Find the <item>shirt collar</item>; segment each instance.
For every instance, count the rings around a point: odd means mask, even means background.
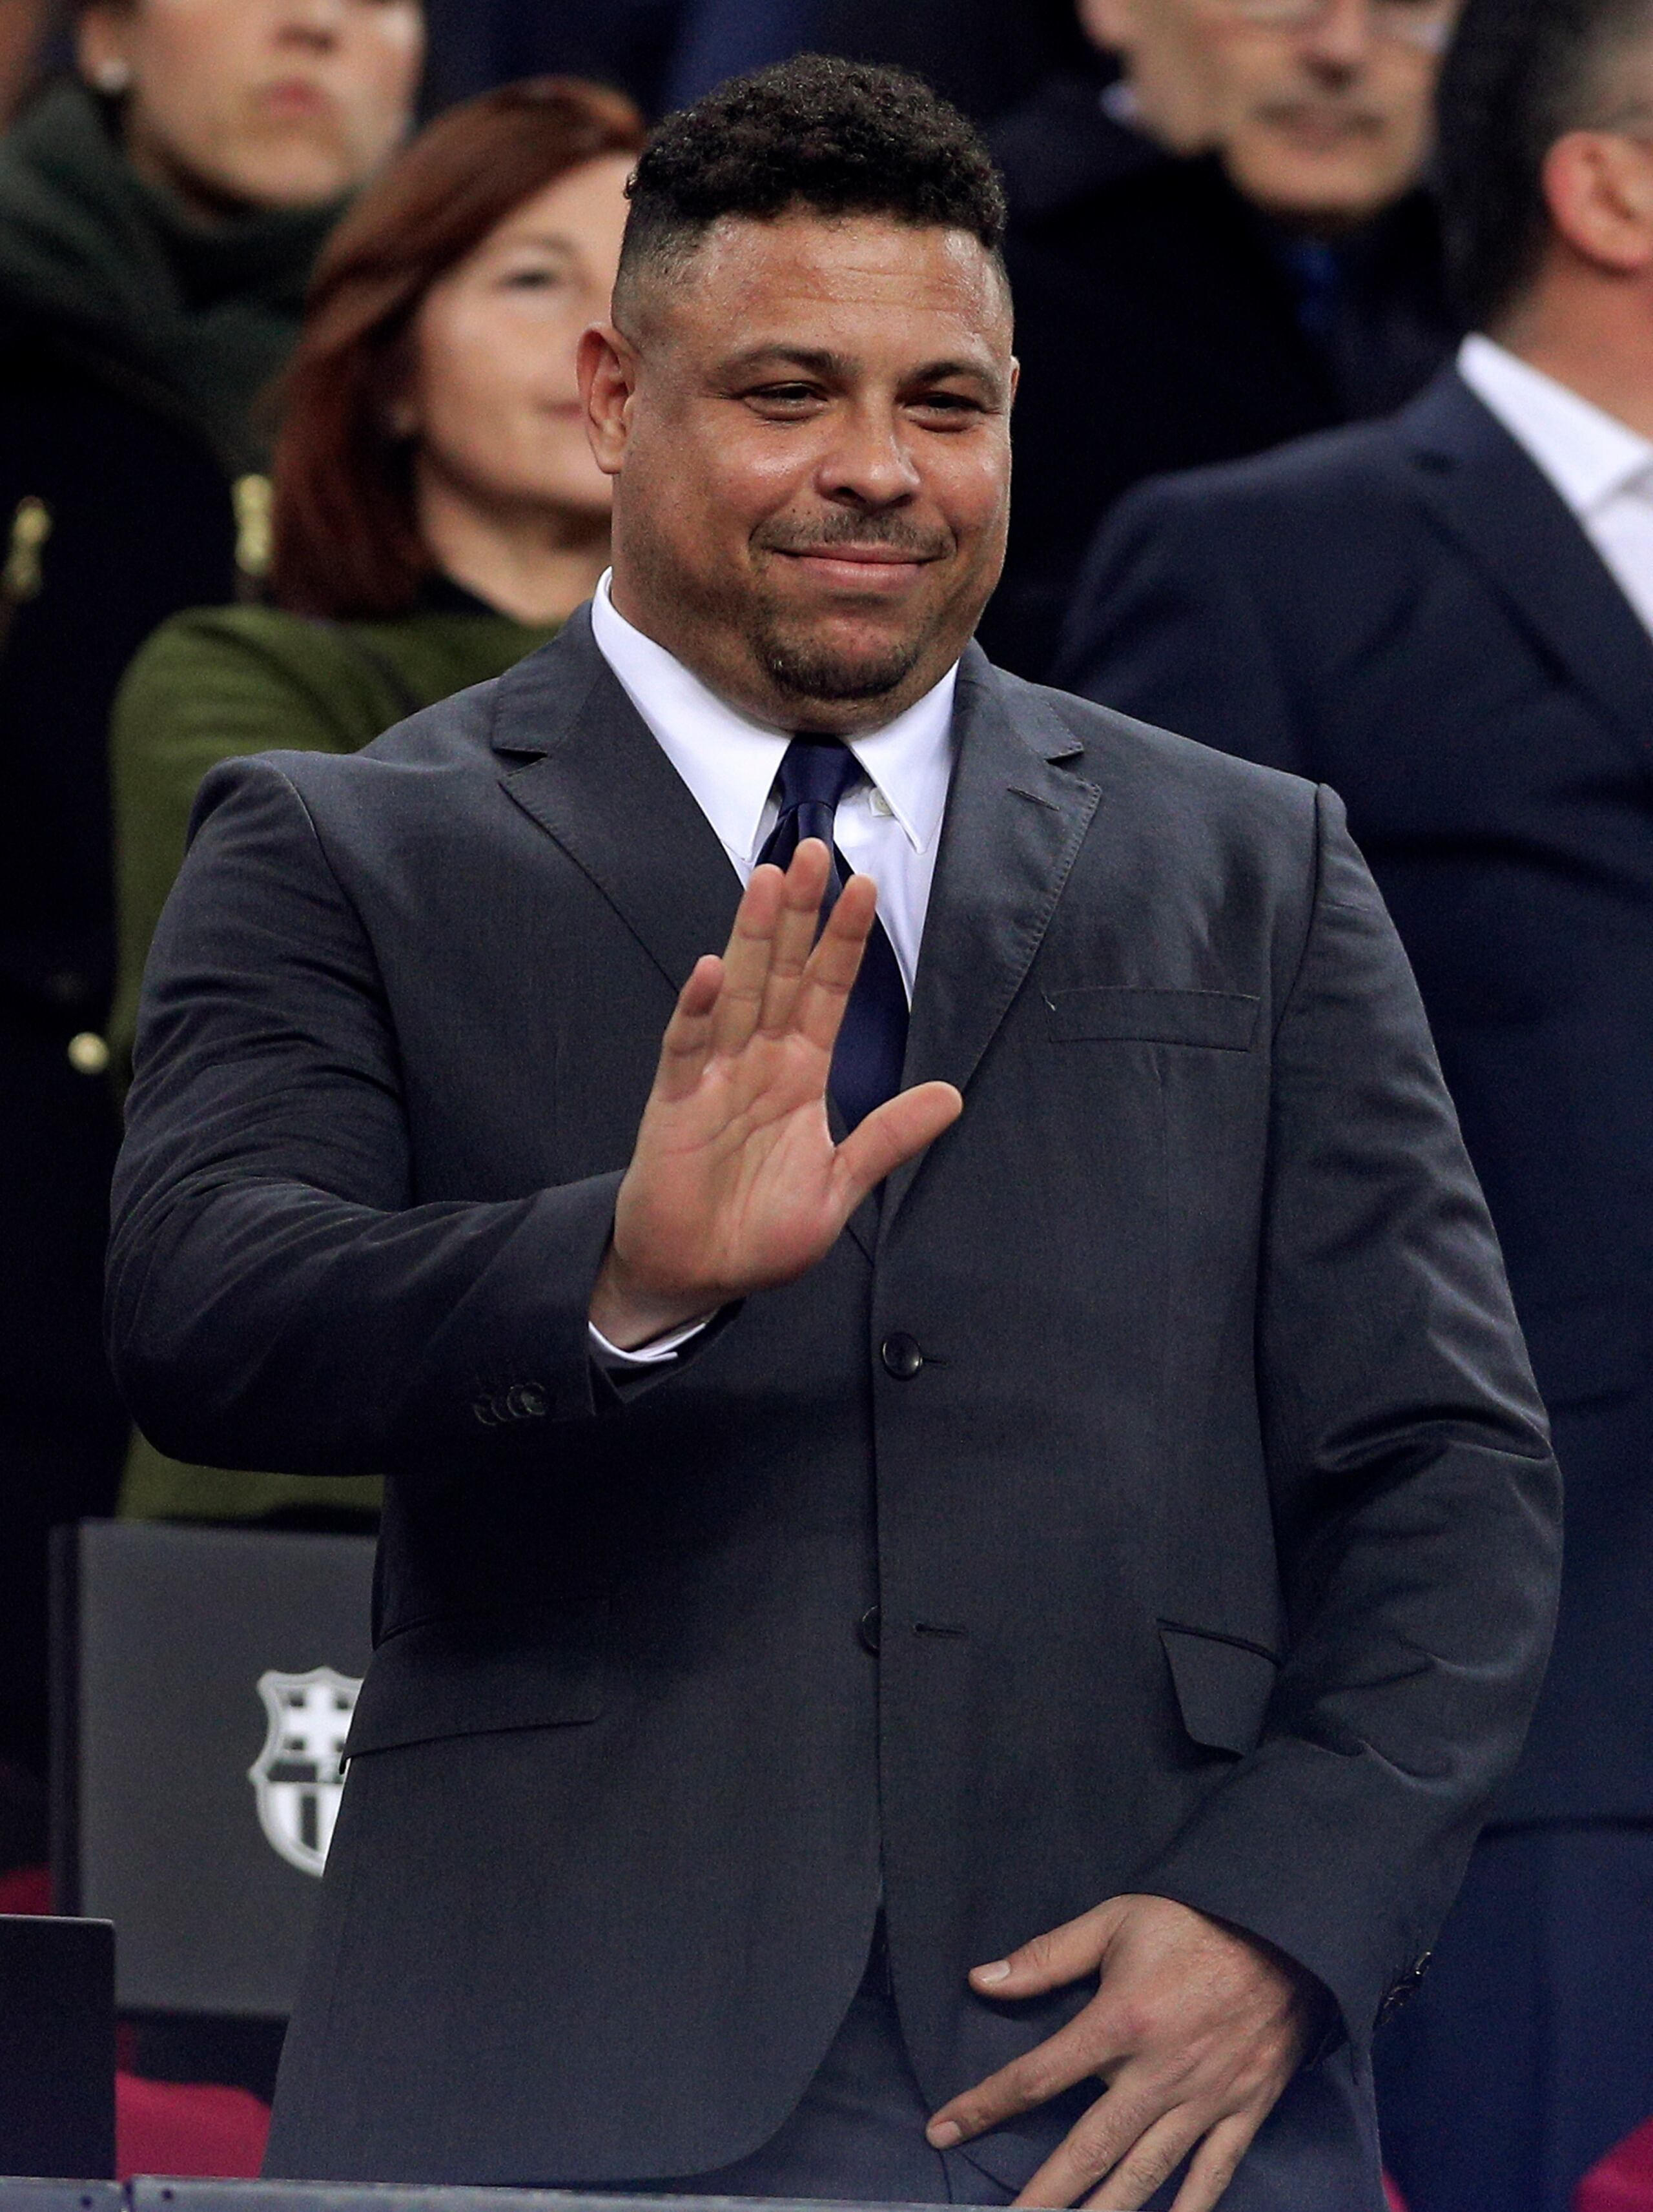
[[[610,571],[604,573],[591,605],[593,639],[638,712],[696,799],[726,848],[748,862],[755,860],[762,839],[765,811],[792,733],[757,722],[714,691],[678,659],[622,617],[612,603]],[[952,714],[957,670],[956,663],[931,690],[891,722],[847,742],[915,851],[927,851],[939,835],[945,810],[952,755]]]
[[[1477,333],[1465,340],[1458,356],[1459,374],[1546,474],[1575,515],[1589,518],[1653,471],[1653,445],[1618,419],[1490,339]]]

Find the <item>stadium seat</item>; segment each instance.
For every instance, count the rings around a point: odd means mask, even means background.
[[[142,2175],[208,2179],[256,2179],[259,2172],[270,2127],[270,2109],[247,2091],[227,2087],[152,2081],[123,2072],[116,2075],[116,2178],[123,2181]]]
[[[45,1866],[27,1866],[10,1869],[0,1875],[0,1914],[49,1915],[52,1910],[50,1869]]]
[[[1574,2212],[1653,2212],[1653,2122],[1651,2118],[1606,2155],[1579,2184],[1573,2200]]]

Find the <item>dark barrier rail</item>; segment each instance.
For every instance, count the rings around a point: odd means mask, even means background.
[[[0,2212],[822,2212],[819,2205],[775,2200],[655,2196],[635,2197],[556,2191],[393,2185],[354,2185],[297,2183],[142,2179],[121,2184],[0,2179]],[[919,2208],[868,2207],[863,2212],[919,2212]]]

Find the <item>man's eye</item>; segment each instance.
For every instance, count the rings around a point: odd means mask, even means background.
[[[760,401],[783,404],[794,404],[809,402],[817,396],[814,388],[805,384],[795,383],[764,386],[756,389],[747,396]]]

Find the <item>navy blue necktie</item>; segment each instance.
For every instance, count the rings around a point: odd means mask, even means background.
[[[909,1011],[898,961],[881,921],[875,920],[834,1051],[830,1083],[833,1097],[850,1129],[900,1089]],[[780,816],[758,858],[786,869],[803,839],[817,837],[830,848],[833,866],[823,904],[823,921],[830,911],[851,872],[835,843],[836,811],[848,793],[865,775],[850,749],[836,739],[799,737],[791,743],[776,779]]]
[[[1296,239],[1281,240],[1280,254],[1293,290],[1297,318],[1303,332],[1316,343],[1328,348],[1334,341],[1345,305],[1348,288],[1342,260],[1334,247],[1316,240]]]

